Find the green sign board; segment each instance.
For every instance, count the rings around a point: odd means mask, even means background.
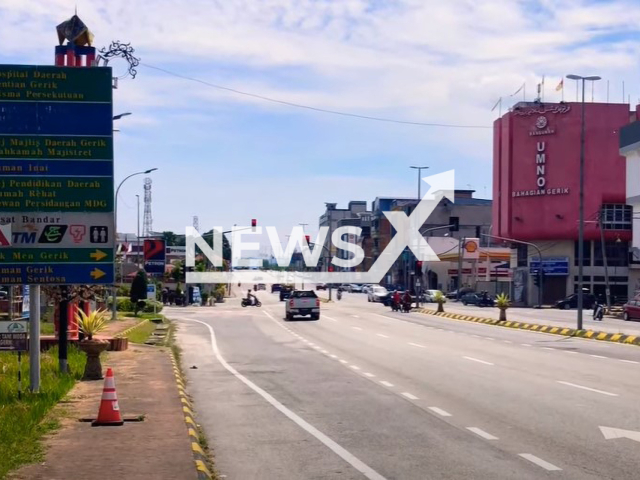
[[[114,279],[114,248],[116,234],[114,220],[112,73],[109,67],[73,67],[0,65],[0,193],[0,224],[12,226],[0,238],[0,284],[111,284]]]
[[[46,66],[0,65],[0,100],[36,102],[78,102],[111,103],[112,99],[112,77],[110,68],[79,68]]]

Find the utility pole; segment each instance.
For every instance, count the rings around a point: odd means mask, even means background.
[[[40,359],[40,285],[31,285],[29,288],[29,295],[30,299],[29,306],[29,340],[30,370],[30,388],[31,392],[35,393],[39,391],[41,378]]]
[[[136,194],[137,200],[137,245],[136,264],[139,269],[140,267],[140,196]]]
[[[460,301],[461,295],[460,291],[462,287],[462,264],[463,266],[462,257],[464,244],[466,243],[466,238],[462,237],[459,241],[458,256],[458,282],[457,289],[456,293],[457,301]]]
[[[603,228],[603,213],[602,208],[599,215],[599,225],[601,241],[601,246],[603,258],[603,263],[605,275],[605,288],[607,308],[607,313],[611,312],[611,299],[609,278],[608,269],[608,262],[606,250],[606,246]]]

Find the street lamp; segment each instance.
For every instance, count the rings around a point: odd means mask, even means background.
[[[148,174],[154,171],[158,170],[158,168],[153,168],[147,170],[133,173],[123,179],[118,186],[115,193],[114,204],[114,237],[117,242],[117,202],[119,191],[123,184],[129,179],[135,176],[139,175]],[[114,279],[113,297],[112,306],[112,319],[115,320],[117,319],[117,303],[116,298],[117,288],[115,284],[117,283],[117,266],[116,268],[116,275]]]
[[[125,116],[128,116],[133,114],[130,112],[126,112],[124,113],[123,113],[116,115],[111,118],[114,120],[118,120]]]
[[[421,180],[422,182],[421,175],[421,171],[430,168],[427,166],[410,166],[411,169],[415,169],[418,170],[418,200],[422,199],[421,198]]]
[[[587,77],[571,74],[565,78],[582,82],[581,117],[580,157],[579,178],[579,224],[578,257],[578,272],[577,329],[581,330],[583,326],[583,279],[584,257],[584,175],[585,153],[585,81],[596,81],[602,78],[598,76],[587,76]]]

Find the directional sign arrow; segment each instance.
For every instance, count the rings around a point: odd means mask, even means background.
[[[635,441],[640,442],[640,431],[633,431],[615,428],[609,427],[599,426],[600,429],[606,440],[624,438],[630,439]]]
[[[97,268],[94,268],[94,270],[90,272],[90,276],[94,279],[96,280],[106,275],[107,274],[103,271]]]
[[[99,261],[103,259],[108,256],[107,253],[104,252],[98,249],[95,249],[97,250],[89,255],[89,256],[97,261]]]

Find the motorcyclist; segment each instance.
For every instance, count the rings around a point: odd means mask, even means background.
[[[341,286],[339,288],[338,286],[337,293],[337,299],[341,301],[342,295],[343,290]]]
[[[603,321],[604,307],[601,297],[595,299],[593,309],[593,317],[594,321]]]
[[[249,303],[251,305],[255,305],[257,300],[257,297],[251,293],[252,291],[250,288],[247,293],[247,295],[246,299]]]
[[[410,295],[409,291],[405,291],[403,298],[403,305],[406,311],[409,311],[411,308],[412,301],[411,294]]]
[[[401,298],[400,293],[396,290],[394,290],[392,297],[392,307],[394,307],[394,309],[399,309],[400,307]]]

